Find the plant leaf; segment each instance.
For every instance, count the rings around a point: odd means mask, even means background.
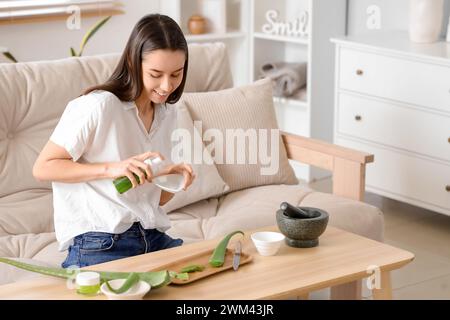
[[[187,280],[185,281],[189,280],[189,275],[186,271],[185,273],[178,273],[176,276],[177,279],[182,280]]]
[[[105,18],[96,23],[93,27],[89,30],[88,31],[83,38],[81,43],[80,48],[79,56],[81,56],[85,46],[90,38],[108,21],[111,17],[112,16],[109,16]]]
[[[3,54],[6,58],[15,63],[17,63],[18,62],[14,56],[8,51],[4,52],[3,53]]]
[[[137,283],[140,281],[139,275],[136,273],[130,273],[126,280],[122,285],[120,288],[116,289],[112,288],[107,280],[106,284],[109,290],[117,294],[123,293],[130,289],[132,287]]]
[[[78,56],[75,50],[71,47],[70,48],[71,56],[74,57]]]

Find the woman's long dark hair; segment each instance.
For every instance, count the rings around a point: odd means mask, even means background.
[[[178,101],[183,93],[188,69],[188,48],[186,40],[181,29],[175,21],[168,16],[157,14],[150,14],[143,17],[134,27],[121,57],[114,71],[110,77],[105,83],[91,87],[84,92],[85,95],[95,90],[103,90],[108,91],[116,95],[121,101],[135,101],[140,95],[144,87],[142,77],[142,68],[141,66],[144,54],[160,49],[167,50],[182,50],[185,54],[185,62],[182,81],[178,88],[168,97],[167,103],[172,104]]]

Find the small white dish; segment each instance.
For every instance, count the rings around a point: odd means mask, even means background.
[[[152,179],[152,182],[161,189],[171,193],[175,193],[180,191],[183,189],[184,181],[184,176],[180,174],[167,174],[169,175],[164,175],[156,177],[157,178]]]
[[[278,251],[285,237],[283,234],[276,232],[256,232],[251,235],[251,238],[259,254],[263,256],[270,256],[275,255]]]
[[[151,288],[150,284],[144,281],[140,281],[124,293],[117,294],[109,290],[106,284],[107,283],[103,283],[100,288],[101,292],[107,296],[109,300],[139,300],[143,298]],[[117,279],[109,281],[110,286],[115,289],[119,289],[126,280],[127,279]]]

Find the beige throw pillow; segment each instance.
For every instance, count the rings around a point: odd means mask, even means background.
[[[214,160],[219,174],[230,187],[229,192],[250,187],[273,184],[297,184],[298,182],[293,170],[288,161],[287,154],[278,129],[273,102],[272,85],[269,79],[263,79],[249,85],[214,92],[192,93],[185,93],[178,104],[184,104],[188,109],[194,121],[201,121],[202,134],[206,146]]]
[[[222,195],[228,191],[229,187],[220,176],[214,163],[209,154],[206,150],[202,142],[200,135],[194,127],[193,121],[186,107],[182,105],[177,106],[177,128],[183,130],[178,132],[176,136],[172,135],[172,140],[175,140],[172,154],[176,153],[179,158],[177,161],[172,155],[172,161],[177,163],[181,162],[190,163],[196,176],[191,186],[187,190],[176,193],[172,199],[162,207],[167,213],[201,200]],[[201,154],[203,154],[203,161],[197,162],[194,154],[194,146],[198,146]]]

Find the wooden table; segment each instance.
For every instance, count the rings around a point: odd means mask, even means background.
[[[390,299],[392,295],[390,279],[390,271],[400,268],[415,259],[412,253],[329,226],[322,236],[318,247],[305,249],[291,248],[283,243],[277,255],[264,257],[258,254],[249,236],[256,230],[246,232],[243,242],[243,252],[253,255],[253,260],[241,266],[236,272],[231,269],[185,285],[171,285],[158,289],[152,290],[146,295],[145,299],[197,299],[201,300],[230,299],[282,299],[296,297],[307,298],[309,292],[329,287],[337,286],[343,298],[360,298],[361,279],[369,277],[380,276],[372,283],[380,283],[382,288],[373,290],[374,299]],[[161,266],[209,248],[213,249],[220,239],[215,239],[195,243],[89,267],[90,270],[125,271],[135,271],[140,272],[157,269]],[[102,295],[88,298],[78,294],[73,290],[68,290],[65,280],[43,276],[42,278],[0,286],[0,299],[107,299]],[[229,248],[234,248],[234,243],[242,236],[234,236],[230,242]],[[368,271],[376,265],[379,269],[372,276]],[[257,230],[269,230],[278,231],[277,227],[270,227]]]

